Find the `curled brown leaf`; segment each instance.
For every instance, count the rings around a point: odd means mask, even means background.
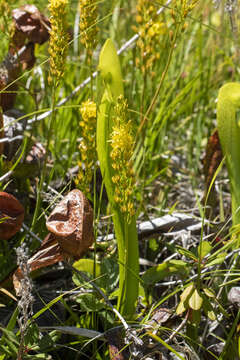
[[[94,239],[93,234],[93,212],[90,203],[83,193],[79,190],[75,189],[66,195],[62,201],[58,204],[52,212],[47,220],[46,225],[48,229],[55,237],[63,251],[76,259],[80,258],[83,254],[92,244]]]
[[[16,234],[20,229],[21,228],[24,217],[24,209],[23,207],[17,199],[12,195],[5,192],[0,192],[0,239],[6,240],[10,238]]]

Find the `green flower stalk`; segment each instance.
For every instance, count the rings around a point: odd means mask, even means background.
[[[68,0],[50,0],[48,7],[51,14],[50,20],[51,26],[49,45],[50,63],[50,71],[49,82],[52,82],[54,77],[57,84],[62,77],[64,73],[65,64],[67,55],[68,47],[69,36],[67,30],[67,12]]]
[[[220,140],[223,152],[226,158],[226,162],[230,181],[230,185],[232,200],[232,220],[233,226],[240,225],[240,122],[238,116],[240,108],[240,83],[228,83],[221,87],[218,95],[217,112],[217,123]]]
[[[78,186],[80,190],[87,194],[90,192],[90,186],[92,179],[93,173],[93,169],[97,159],[96,144],[96,104],[92,101],[88,100],[85,102],[83,102],[80,108],[80,112],[83,119],[80,121],[81,135],[81,139],[79,147],[80,155],[79,167],[79,171],[76,179],[75,180],[76,185]]]
[[[132,318],[135,312],[138,295],[139,281],[139,264],[138,241],[136,225],[136,220],[134,215],[130,218],[129,214],[133,211],[130,205],[128,210],[124,207],[132,203],[130,194],[126,195],[124,204],[116,200],[117,195],[116,190],[119,183],[121,183],[120,189],[120,197],[122,191],[128,192],[132,179],[129,184],[125,179],[126,173],[123,172],[122,166],[129,163],[131,154],[132,144],[132,138],[130,144],[130,149],[126,147],[126,141],[120,144],[121,140],[118,136],[125,136],[130,127],[130,123],[126,123],[123,112],[125,113],[125,108],[123,96],[123,85],[120,65],[116,50],[110,38],[104,45],[100,53],[99,68],[104,87],[104,91],[101,103],[99,107],[97,122],[97,147],[98,157],[102,174],[113,216],[114,228],[118,246],[119,266],[119,285],[118,308],[122,315]],[[118,167],[116,164],[119,156],[124,162]],[[125,150],[120,151],[120,145],[125,147]]]

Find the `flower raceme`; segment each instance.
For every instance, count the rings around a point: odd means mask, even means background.
[[[127,103],[123,96],[120,95],[115,108],[116,117],[114,121],[113,128],[110,138],[111,148],[110,156],[112,160],[112,167],[114,170],[114,174],[112,178],[115,188],[114,200],[120,207],[121,212],[125,214],[128,222],[135,213],[133,199],[134,175],[133,177],[132,163],[131,159],[133,154],[134,139],[132,133],[132,126],[131,121],[126,121],[127,107]]]
[[[48,8],[51,14],[50,20],[51,26],[49,45],[50,63],[50,70],[49,83],[54,79],[58,83],[64,73],[65,64],[67,53],[69,36],[67,30],[67,12],[68,0],[50,0]]]
[[[152,3],[152,1],[147,0],[138,0],[137,9],[136,21],[138,25],[133,27],[133,30],[139,34],[139,38],[137,42],[137,46],[139,50],[139,57],[136,58],[136,64],[141,70],[144,74],[149,71],[152,71],[156,62],[160,57],[160,53],[159,49],[161,44],[159,41],[160,36],[166,33],[167,29],[166,23],[162,22],[157,14],[157,8]],[[154,71],[150,74],[154,77]]]
[[[80,122],[81,134],[81,139],[79,147],[80,152],[79,171],[77,177],[75,181],[76,185],[86,194],[90,192],[90,186],[93,174],[93,168],[95,163],[97,159],[96,144],[96,105],[92,100],[88,100],[82,103],[80,109],[81,116],[82,118]]]
[[[81,29],[80,40],[81,42],[87,50],[89,55],[92,55],[92,50],[96,47],[97,43],[97,37],[98,29],[96,25],[97,23],[97,11],[96,0],[80,0],[79,2],[80,16],[80,31]]]

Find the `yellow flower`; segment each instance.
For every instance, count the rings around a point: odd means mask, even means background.
[[[140,36],[137,42],[137,46],[139,49],[140,55],[136,62],[136,66],[139,67],[144,74],[150,69],[150,73],[156,62],[157,58],[156,54],[158,54],[161,49],[161,45],[160,36],[166,33],[167,29],[167,25],[159,20],[159,16],[157,14],[157,9],[150,0],[138,0],[137,9],[136,21],[139,25],[134,27],[134,29]]]
[[[98,28],[96,24],[97,24],[97,9],[96,0],[80,0],[79,2],[80,16],[80,28],[81,32],[80,36],[80,40],[84,46],[88,51],[89,54],[92,55],[92,50],[96,47],[97,43],[97,38]]]
[[[114,119],[114,123],[110,139],[112,151],[109,153],[112,160],[112,167],[114,171],[114,176],[112,177],[112,181],[115,185],[115,195],[114,197],[115,201],[119,206],[121,210],[126,216],[127,221],[130,222],[131,218],[134,214],[133,195],[134,179],[131,159],[133,154],[134,140],[132,133],[132,126],[131,121],[126,121],[127,113],[127,104],[123,96],[120,96],[115,107],[116,118]]]
[[[79,124],[81,129],[81,139],[79,147],[80,153],[80,159],[78,163],[79,167],[79,172],[75,181],[78,186],[83,192],[88,193],[90,192],[90,185],[92,180],[94,163],[95,164],[97,159],[96,146],[96,104],[90,100],[85,101],[87,102],[83,102],[80,108],[82,119]]]
[[[68,0],[50,0],[48,8],[51,14],[50,19],[51,27],[49,44],[50,64],[50,74],[49,81],[51,82],[54,78],[57,84],[62,76],[63,76],[67,54],[69,36],[67,32],[67,19],[66,21],[67,14],[67,10]]]

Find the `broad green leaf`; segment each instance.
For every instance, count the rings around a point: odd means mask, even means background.
[[[97,277],[101,275],[101,268],[100,263],[95,261],[91,259],[81,259],[79,260],[74,262],[73,267],[80,271],[87,272],[91,274],[93,276]],[[95,269],[95,274],[94,272]]]
[[[165,277],[173,275],[184,276],[188,275],[189,271],[188,264],[185,262],[181,260],[170,260],[163,263],[149,269],[143,274],[142,278],[143,282],[147,285],[150,285],[163,280]]]
[[[177,307],[176,309],[176,313],[177,315],[181,315],[184,311],[186,311],[187,308],[185,306],[185,302],[181,301],[180,302]]]
[[[80,304],[82,310],[88,312],[96,312],[101,310],[105,308],[106,307],[105,303],[101,300],[99,300],[96,294],[97,293],[88,293],[84,294],[80,294],[76,299],[76,302]]]
[[[236,117],[240,107],[240,83],[234,82],[229,82],[221,87],[219,91],[217,107],[217,123],[219,136],[223,153],[226,157],[227,168],[230,181],[231,194],[232,198],[232,218],[233,226],[240,224],[240,213],[239,209],[240,203],[240,128],[238,125]]]
[[[185,302],[186,301],[188,297],[190,297],[194,290],[194,284],[192,283],[186,287],[183,292],[180,296],[181,301]]]
[[[216,316],[213,310],[213,308],[210,302],[207,298],[206,295],[203,299],[203,309],[206,315],[209,319],[213,321],[216,320]]]
[[[191,295],[191,297],[189,299],[189,306],[194,310],[198,310],[201,308],[203,301],[203,299],[200,295],[197,289],[195,289]]]
[[[211,244],[207,241],[203,241],[199,244],[198,249],[198,254],[201,259],[205,257],[208,253],[209,254],[212,249],[212,248]]]
[[[123,86],[121,70],[119,59],[117,54],[116,49],[111,39],[108,39],[105,43],[100,53],[99,59],[99,63],[98,67],[100,71],[101,76],[105,84],[110,100],[112,97],[115,101],[119,95],[123,94]]]
[[[117,287],[119,278],[119,267],[117,263],[115,258],[105,258],[101,263],[101,274],[102,274],[101,278],[97,280],[97,285],[98,283],[101,288],[104,288],[105,292],[109,294],[110,293]]]

